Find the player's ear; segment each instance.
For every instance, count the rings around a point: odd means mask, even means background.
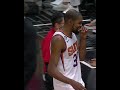
[[[72,25],[73,24],[73,20],[71,19],[69,19],[68,22],[69,25]]]

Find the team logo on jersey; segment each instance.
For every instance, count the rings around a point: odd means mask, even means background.
[[[68,53],[70,57],[75,51],[77,51],[78,42],[76,41],[74,44],[69,47],[68,48]]]

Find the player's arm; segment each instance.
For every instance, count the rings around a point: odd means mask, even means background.
[[[85,58],[86,52],[86,39],[88,30],[84,27],[81,27],[80,36],[80,40],[79,49],[80,59],[82,62]]]
[[[51,54],[50,61],[48,67],[48,72],[52,77],[56,78],[56,79],[68,84],[69,84],[70,80],[71,79],[69,79],[60,73],[57,69],[58,62],[62,51],[64,50],[66,46],[64,41],[62,37],[59,35],[57,35],[53,37],[51,44]]]

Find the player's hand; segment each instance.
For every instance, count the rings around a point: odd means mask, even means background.
[[[83,85],[78,82],[77,82],[73,80],[70,82],[70,85],[76,90],[87,90]]]
[[[81,39],[86,38],[87,37],[88,29],[86,27],[82,26],[79,30]]]

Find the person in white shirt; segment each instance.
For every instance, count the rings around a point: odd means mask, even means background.
[[[51,49],[50,47],[51,52],[50,63],[49,61],[48,70],[48,74],[52,76],[53,78],[53,80],[54,90],[86,90],[85,85],[82,79],[81,68],[80,64],[80,60],[84,60],[86,52],[86,42],[87,30],[86,28],[82,26],[82,21],[83,19],[81,13],[80,13],[73,9],[72,9],[68,11],[67,11],[64,17],[64,22],[65,20],[64,26],[62,30],[54,33],[51,43]],[[78,42],[77,38],[75,34],[79,34],[80,36],[80,41]],[[78,43],[80,42],[80,44]]]

